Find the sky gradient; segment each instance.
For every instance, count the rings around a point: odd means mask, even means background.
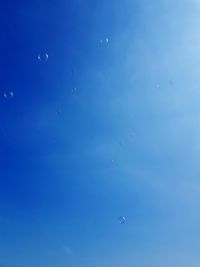
[[[134,267],[196,267],[200,266],[200,217],[199,213],[200,199],[200,48],[200,0],[194,0],[123,0],[99,1],[85,0],[1,1],[0,6],[0,206],[0,267]],[[44,62],[38,59],[38,54],[48,53],[48,59]],[[126,220],[125,224],[120,224],[118,220],[119,216],[125,216]],[[13,98],[8,94],[13,91]],[[10,97],[4,98],[6,92]]]

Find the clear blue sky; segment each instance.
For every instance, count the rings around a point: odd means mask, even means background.
[[[14,0],[0,2],[0,224],[0,267],[134,267],[196,267],[200,265],[200,164],[200,0],[123,0],[98,0],[68,0],[36,1]],[[48,53],[49,57],[47,62],[40,62],[37,58],[39,53]],[[118,221],[118,216],[126,216],[126,223],[121,225]],[[15,96],[4,98],[5,91],[8,95],[11,90]]]

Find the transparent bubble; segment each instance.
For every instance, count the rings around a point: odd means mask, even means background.
[[[38,54],[38,60],[41,62],[46,62],[47,61],[49,57],[47,53],[42,53]]]
[[[77,88],[75,87],[72,89],[72,93],[75,94],[77,92]]]
[[[70,75],[73,76],[74,75],[74,71],[73,68],[70,72]]]
[[[155,86],[156,89],[159,89],[160,88],[160,84],[158,82]]]
[[[133,138],[135,136],[135,132],[133,131],[129,133],[130,138]]]
[[[108,44],[109,42],[109,38],[104,38],[106,39],[100,39],[100,43],[103,44],[103,43]]]
[[[59,107],[56,112],[57,115],[60,115],[62,111]]]
[[[14,93],[11,91],[7,92],[5,92],[4,91],[3,96],[5,99],[12,98],[14,97]]]
[[[125,145],[125,141],[123,140],[120,141],[120,146],[124,146]]]
[[[126,220],[127,219],[123,216],[120,216],[118,219],[119,223],[121,224],[125,224]]]
[[[111,163],[114,164],[115,160],[114,162],[114,159],[111,159]]]

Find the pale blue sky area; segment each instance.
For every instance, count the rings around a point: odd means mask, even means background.
[[[151,267],[200,267],[200,164],[200,0],[124,0],[98,1],[86,0],[20,1],[0,2],[0,23],[1,27],[0,58],[0,267]],[[45,63],[38,59],[38,54],[48,53],[48,59]],[[126,220],[125,224],[120,224],[118,216],[125,216]]]

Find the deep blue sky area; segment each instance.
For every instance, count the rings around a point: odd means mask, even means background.
[[[199,251],[200,247],[200,106],[200,0],[113,0],[109,1],[75,0],[29,1],[0,1],[0,267],[151,267],[198,267],[200,263]],[[125,216],[125,223],[120,225],[119,216]]]

